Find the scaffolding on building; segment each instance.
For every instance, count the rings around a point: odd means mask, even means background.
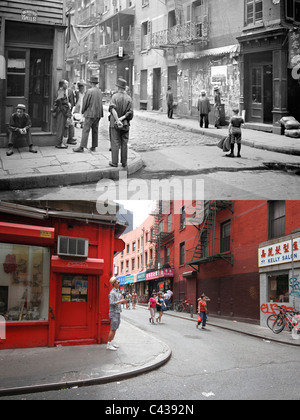
[[[218,212],[225,209],[230,209],[233,214],[234,212],[234,203],[231,201],[197,201],[195,205],[195,212],[188,220],[189,223],[194,226],[198,230],[196,237],[197,239],[196,244],[193,248],[189,250],[189,255],[192,256],[186,264],[199,271],[202,264],[222,259],[233,265],[233,257],[230,252],[224,253],[216,252],[216,230],[217,224],[216,220]]]

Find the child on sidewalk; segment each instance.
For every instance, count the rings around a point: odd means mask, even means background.
[[[241,146],[242,132],[241,128],[242,124],[246,124],[245,123],[244,119],[240,116],[239,115],[239,109],[234,109],[233,112],[234,114],[230,121],[229,130],[229,134],[231,141],[231,150],[230,154],[227,154],[226,157],[235,157],[234,152],[234,147],[235,143],[237,143],[238,151],[237,157],[241,157]]]

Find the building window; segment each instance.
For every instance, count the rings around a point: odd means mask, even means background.
[[[142,24],[142,50],[146,50],[150,49],[151,45],[151,39],[152,27],[152,23],[151,21],[147,21],[143,23]]]
[[[7,321],[48,321],[49,297],[50,261],[50,249],[40,247],[0,243],[0,315],[4,317]]]
[[[279,275],[269,275],[268,278],[269,301],[274,302],[285,303],[289,302],[289,278],[288,274],[281,274]]]
[[[221,237],[220,252],[222,253],[230,251],[230,244],[231,226],[231,222],[229,221],[224,223],[221,226]]]
[[[285,201],[270,201],[269,204],[269,239],[278,238],[276,237],[284,236],[285,234]]]
[[[263,19],[263,1],[261,0],[246,0],[246,25],[256,24],[257,23],[262,21]]]
[[[130,250],[130,246],[131,245],[127,244],[127,254],[129,254]]]
[[[121,261],[121,273],[123,273],[124,265],[123,261],[122,263]]]
[[[185,226],[185,207],[184,205],[181,209],[180,218],[180,229],[183,229]]]
[[[135,269],[135,259],[132,259],[132,271],[136,270]]]
[[[172,214],[171,214],[169,215],[168,216],[168,232],[172,232]]]
[[[132,251],[135,252],[136,248],[136,242],[133,242],[132,245]]]
[[[300,0],[286,0],[286,19],[295,22],[299,23],[300,21]]]
[[[185,244],[184,242],[180,244],[180,265],[184,265],[185,263]]]

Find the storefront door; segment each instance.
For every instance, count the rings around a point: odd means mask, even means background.
[[[252,122],[263,123],[272,123],[273,119],[272,111],[273,109],[273,69],[272,65],[259,65],[251,67],[251,99],[250,97],[251,120]]]
[[[7,70],[6,99],[6,111],[5,120],[8,124],[11,115],[18,104],[25,104],[27,111],[32,119],[32,127],[44,131],[49,131],[50,96],[51,86],[51,66],[52,54],[51,50],[45,49],[32,49],[14,48],[7,48],[6,54]]]
[[[55,318],[56,322],[55,344],[62,343],[77,344],[85,344],[97,343],[97,313],[98,309],[97,300],[97,282],[95,276],[78,275],[66,274],[58,275],[57,288],[57,301]]]

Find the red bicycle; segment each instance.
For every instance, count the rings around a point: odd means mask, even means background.
[[[279,313],[276,315],[272,315],[268,318],[267,323],[268,327],[276,334],[278,334],[282,332],[286,326],[292,331],[292,335],[294,339],[300,339],[300,314],[298,311],[290,310],[280,307]]]

